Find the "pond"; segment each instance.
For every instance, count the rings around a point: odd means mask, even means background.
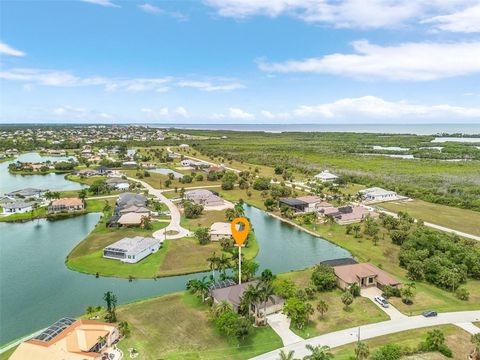
[[[83,313],[87,305],[101,305],[103,293],[110,290],[114,292],[121,303],[183,290],[187,281],[192,278],[204,276],[209,273],[204,273],[157,279],[149,279],[129,281],[125,279],[101,278],[75,272],[65,268],[64,261],[66,256],[74,246],[82,240],[93,228],[100,218],[100,214],[89,214],[79,217],[51,222],[44,220],[21,223],[1,223],[0,256],[0,345],[49,325],[56,320],[65,316],[77,316]],[[250,218],[258,240],[260,251],[256,260],[260,265],[259,271],[269,268],[276,273],[309,267],[321,261],[352,256],[346,250],[324,240],[311,235],[270,216],[257,208],[246,206],[246,215]]]
[[[37,153],[27,153],[19,155],[15,160],[0,163],[0,195],[24,188],[31,187],[43,189],[47,189],[60,191],[67,190],[79,190],[86,187],[76,182],[69,181],[64,178],[65,174],[61,174],[51,173],[43,175],[15,175],[8,172],[8,165],[12,162],[20,161],[23,162],[30,162],[61,161],[67,160],[75,157],[49,156],[42,156]]]

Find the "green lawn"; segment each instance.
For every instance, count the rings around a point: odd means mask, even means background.
[[[187,292],[173,294],[120,306],[117,311],[119,320],[127,320],[132,329],[131,336],[119,343],[119,347],[128,355],[127,349],[133,347],[139,351],[139,360],[169,359],[169,360],[192,359],[246,359],[282,346],[281,340],[269,327],[263,328],[255,328],[251,340],[239,346],[236,341],[223,338],[216,331],[209,320],[208,307]]]
[[[98,176],[82,177],[77,175],[69,174],[65,176],[66,181],[67,180],[77,182],[86,185],[92,185],[95,181],[100,180],[104,180],[108,179],[104,176]]]
[[[13,353],[16,349],[18,347],[14,347],[10,349],[1,354],[0,355],[0,360],[8,360],[9,358]]]
[[[470,234],[480,236],[480,212],[452,207],[438,204],[430,203],[420,200],[411,200],[413,201],[391,202],[381,203],[378,206],[387,210],[395,212],[403,211],[408,213],[415,218],[424,220],[424,221],[450,228]]]
[[[311,320],[307,326],[300,330],[292,326],[291,328],[295,333],[304,338],[308,338],[322,334],[346,328],[388,320],[390,318],[370,300],[365,298],[359,297],[356,298],[348,311],[343,310],[344,305],[341,300],[342,290],[336,289],[332,291],[316,293],[315,299],[309,301],[316,312],[311,316]],[[303,288],[309,285],[312,269],[305,269],[307,270],[295,271],[278,275],[278,279],[290,279],[296,284],[298,288]],[[316,307],[320,299],[324,300],[328,304],[329,308],[322,319],[316,309]]]
[[[201,181],[196,181],[195,179],[190,183],[181,184],[177,178],[171,181],[170,189],[178,188],[197,187],[203,186],[220,185],[220,181],[210,181],[206,180],[207,173],[196,171],[195,172],[197,175],[202,174],[205,180]],[[166,175],[150,172],[150,176],[141,178],[142,181],[144,181],[153,187],[159,189],[166,189],[165,182],[168,178],[168,175]],[[137,175],[138,170],[123,170],[121,171],[130,177],[140,179]],[[188,174],[192,173],[189,171],[181,171],[175,170],[175,171]]]
[[[427,332],[436,329],[440,330],[445,334],[446,343],[452,350],[454,354],[454,359],[466,359],[469,352],[472,348],[470,341],[470,335],[463,330],[453,325],[443,325],[434,327],[411,330],[374,338],[365,341],[368,345],[370,350],[370,354],[383,345],[394,343],[406,347],[413,349],[417,347],[420,342],[425,340]],[[332,349],[336,360],[348,360],[355,356],[354,352],[355,346],[353,343]],[[448,359],[438,353],[428,353],[422,355],[421,359],[428,360],[439,359]]]

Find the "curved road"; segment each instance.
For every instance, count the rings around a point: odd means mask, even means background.
[[[133,178],[127,177],[128,180],[134,181],[139,183],[147,189],[149,193],[153,195],[161,201],[165,203],[170,211],[171,220],[169,224],[166,228],[159,230],[153,233],[153,236],[157,239],[163,240],[168,239],[176,239],[185,237],[192,236],[191,232],[180,225],[181,216],[180,212],[175,204],[169,199],[162,194],[162,190],[156,189],[147,183],[143,181]],[[175,234],[168,234],[168,232],[175,232]]]
[[[457,312],[441,313],[436,317],[430,318],[426,318],[421,315],[376,323],[329,333],[298,342],[253,358],[255,360],[275,360],[279,359],[279,353],[281,349],[287,353],[293,350],[296,358],[301,358],[310,352],[304,347],[308,344],[315,346],[324,345],[332,348],[358,341],[359,336],[358,332],[360,331],[360,339],[363,340],[408,330],[446,324],[453,324],[465,329],[466,324],[478,321],[480,321],[480,309],[473,311],[463,311]]]

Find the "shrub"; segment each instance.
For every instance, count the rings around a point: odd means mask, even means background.
[[[372,358],[372,360],[399,360],[402,356],[402,350],[400,346],[396,344],[388,344],[381,347],[373,353]]]
[[[457,298],[464,301],[468,301],[469,299],[469,295],[470,295],[469,291],[465,288],[464,287],[460,287],[456,290],[455,294]]]
[[[388,298],[393,297],[400,297],[400,291],[398,288],[390,286],[391,285],[387,285],[383,287],[382,296],[388,299]]]
[[[360,296],[361,289],[357,283],[355,283],[350,286],[349,290],[353,297],[357,297]]]
[[[253,188],[256,190],[268,190],[270,187],[270,183],[271,179],[267,177],[260,177],[256,179],[253,184]]]
[[[317,291],[326,291],[334,289],[336,286],[336,277],[333,268],[329,266],[321,264],[315,266],[311,276],[311,280],[312,284],[316,287]]]

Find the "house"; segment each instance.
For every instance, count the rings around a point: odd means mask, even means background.
[[[130,212],[128,213],[122,214],[117,221],[117,223],[123,226],[138,226],[142,225],[143,221],[143,219],[146,215],[148,218],[148,214],[140,213]]]
[[[320,213],[325,216],[332,216],[338,224],[343,225],[359,222],[369,216],[373,218],[377,218],[378,214],[361,206],[356,206],[349,205],[337,208],[335,207],[326,208]]]
[[[34,202],[33,201],[29,202],[25,202],[20,200],[21,201],[14,201],[2,203],[3,213],[4,215],[8,215],[16,213],[26,213],[32,211]]]
[[[179,147],[182,148],[187,148],[190,146],[187,144],[180,144]]]
[[[79,176],[83,176],[87,177],[100,175],[99,174],[99,172],[97,170],[91,169],[81,169],[81,170],[74,172]]]
[[[333,206],[330,204],[322,201],[322,199],[316,196],[308,195],[310,196],[303,196],[295,198],[283,198],[279,199],[280,206],[287,206],[294,210],[294,211],[299,213],[318,212],[325,208]]]
[[[119,190],[128,190],[130,186],[128,180],[120,178],[110,178],[105,181],[108,187]]]
[[[401,282],[393,277],[391,275],[370,263],[360,263],[354,264],[336,266],[333,267],[337,281],[337,286],[344,290],[348,289],[352,284],[357,283],[360,288],[375,286],[381,289],[387,285],[395,287],[401,286]]]
[[[62,198],[54,200],[53,200],[48,208],[49,213],[50,212],[75,211],[83,210],[84,208],[84,204],[82,200],[78,198]]]
[[[122,208],[124,209],[119,210],[119,214],[121,215],[129,213],[137,213],[149,216],[151,213],[151,211],[147,208],[144,206],[131,205],[129,206]]]
[[[147,202],[147,198],[143,195],[142,194],[134,193],[126,192],[128,193],[123,193],[119,195],[117,202],[117,208],[123,209],[124,208],[128,206],[134,205],[139,206],[145,206]]]
[[[232,223],[220,222],[216,222],[211,225],[210,230],[210,240],[213,241],[219,241],[223,239],[228,239],[232,237],[231,224]]]
[[[141,165],[144,168],[151,169],[156,168],[156,164],[154,163],[146,162],[142,162]]]
[[[7,196],[13,198],[32,198],[41,199],[46,191],[44,190],[39,189],[35,188],[24,188],[26,189],[22,189],[8,193]]]
[[[316,180],[317,179],[326,182],[330,181],[334,181],[338,179],[338,176],[334,174],[333,174],[327,170],[325,170],[315,175]]]
[[[129,168],[135,168],[137,167],[137,163],[134,161],[126,161],[122,163],[122,167]]]
[[[218,287],[214,285],[210,290],[210,295],[213,300],[214,304],[224,301],[226,301],[232,305],[234,311],[238,312],[243,294],[249,285],[256,286],[259,281],[252,281],[239,284],[231,285],[223,287]],[[283,309],[284,300],[274,294],[267,302],[260,302],[252,304],[252,308],[250,309],[256,317],[262,319],[267,315],[279,312]]]
[[[225,171],[225,168],[223,166],[219,165],[213,165],[203,170],[208,173],[213,172],[221,172]]]
[[[195,189],[197,190],[192,190],[185,192],[184,198],[196,204],[204,206],[222,206],[225,204],[224,200],[212,191],[203,189]]]
[[[67,155],[66,151],[65,150],[61,150],[49,149],[48,151],[47,149],[47,154],[57,156],[63,156]]]
[[[101,322],[93,320],[76,320],[72,318],[62,318],[50,326],[40,334],[20,344],[9,359],[14,360],[49,359],[50,360],[101,360],[103,353],[108,353],[110,348],[117,342],[120,336],[118,329],[115,324]]]
[[[395,200],[397,199],[397,193],[393,191],[386,190],[378,187],[367,188],[369,189],[360,190],[359,192],[363,197],[365,202],[377,202]]]
[[[181,161],[180,164],[185,167],[192,167],[196,169],[201,169],[211,166],[207,163],[202,161],[196,161],[188,159],[185,159]]]
[[[136,263],[138,262],[147,256],[158,251],[161,246],[160,240],[149,237],[137,236],[133,238],[124,238],[104,248],[103,253],[103,257],[118,260],[125,263]]]

